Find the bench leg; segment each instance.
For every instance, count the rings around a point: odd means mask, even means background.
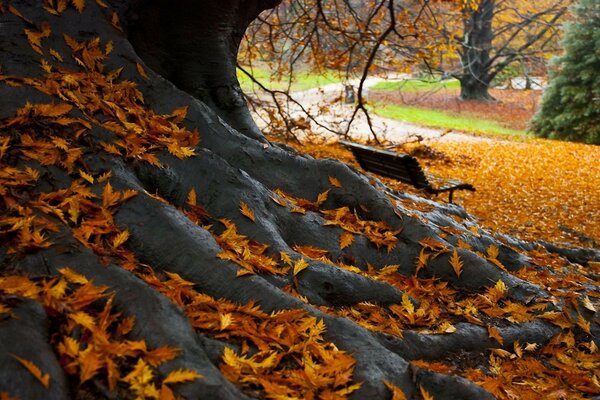
[[[455,191],[451,190],[449,192],[449,203],[452,204],[453,202],[453,192]]]

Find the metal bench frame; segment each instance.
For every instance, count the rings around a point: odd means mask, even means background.
[[[464,190],[475,191],[475,188],[470,184],[452,179],[444,179],[428,173],[424,171],[416,158],[408,154],[400,154],[390,151],[377,149],[369,146],[354,143],[346,141],[339,141],[339,143],[350,149],[358,163],[364,170],[388,177],[410,184],[431,194],[439,194],[445,192],[449,192],[449,203],[453,202],[453,192],[456,190]]]

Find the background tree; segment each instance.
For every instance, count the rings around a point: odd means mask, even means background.
[[[582,0],[572,8],[576,19],[566,26],[564,42],[565,53],[554,62],[554,71],[551,75],[549,87],[545,90],[539,112],[532,121],[532,130],[538,135],[544,137],[577,141],[600,144],[600,79],[597,73],[600,68],[600,6],[596,1]]]
[[[493,396],[549,396],[557,391],[572,398],[598,392],[595,338],[600,334],[596,307],[590,297],[598,293],[596,250],[564,249],[548,243],[528,243],[481,230],[463,209],[400,193],[340,162],[306,157],[260,136],[237,102],[239,91],[232,68],[245,25],[274,2],[238,0],[202,1],[77,2],[20,0],[0,4],[0,134],[0,398],[40,399],[91,398],[188,398],[233,399],[280,397],[383,399],[433,395],[437,399],[487,399]],[[140,40],[147,33],[157,49]],[[177,24],[164,23],[175,15]]]
[[[528,65],[535,60],[542,60],[557,51],[557,28],[567,9],[567,2],[556,0],[539,0],[527,2],[521,0],[426,1],[377,0],[362,2],[327,0],[291,1],[267,13],[253,24],[246,35],[248,40],[240,53],[239,62],[245,74],[252,75],[251,67],[259,61],[261,66],[267,65],[272,71],[277,71],[273,78],[287,76],[292,79],[296,71],[309,69],[317,73],[335,70],[347,81],[359,77],[358,97],[354,113],[340,133],[347,134],[358,112],[363,112],[369,118],[365,105],[364,84],[367,75],[375,73],[380,74],[406,72],[416,65],[425,65],[428,72],[440,76],[457,78],[461,84],[462,99],[490,100],[488,90],[492,81],[510,65]],[[275,110],[269,116],[280,115],[283,126],[289,131],[294,131],[294,120],[286,112],[291,101],[298,106],[288,90],[267,90],[263,84],[262,88],[271,94]],[[320,124],[314,116],[306,115],[312,122]],[[376,132],[371,133],[377,140]]]
[[[446,12],[437,12],[431,20],[441,25],[441,31],[449,49],[455,51],[459,58],[459,66],[455,69],[444,67],[442,62],[438,70],[448,76],[453,76],[461,82],[461,99],[484,100],[491,99],[488,90],[493,79],[510,65],[522,60],[527,60],[537,56],[551,54],[556,51],[558,29],[561,19],[566,13],[568,4],[563,1],[551,1],[543,0],[531,2],[524,2],[520,0],[471,0],[463,3],[461,8],[443,6],[438,11],[446,10]],[[454,54],[451,50],[447,54],[449,65]],[[458,24],[463,24],[459,29]]]

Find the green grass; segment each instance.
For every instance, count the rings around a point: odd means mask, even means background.
[[[334,83],[338,83],[342,80],[339,74],[332,72],[327,72],[324,74],[318,74],[305,72],[295,74],[292,78],[291,91],[302,91]],[[273,80],[269,71],[261,68],[254,68],[252,71],[254,77],[266,87],[272,90],[287,90],[289,83],[287,77],[282,80]],[[238,70],[237,74],[242,90],[249,92],[260,89],[246,74]]]
[[[517,130],[504,127],[496,121],[466,116],[456,116],[440,111],[424,109],[416,107],[380,104],[376,104],[371,107],[373,112],[383,117],[393,119],[400,120],[424,126],[475,133],[485,133],[505,135],[527,135],[526,131]]]
[[[383,81],[371,87],[371,90],[399,91],[406,92],[429,91],[443,89],[456,89],[460,88],[460,82],[455,79],[440,81],[432,81],[413,79],[405,79],[407,80],[395,81]]]

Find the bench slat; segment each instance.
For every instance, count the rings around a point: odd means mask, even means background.
[[[340,141],[339,143],[349,148],[362,168],[375,173],[411,184],[416,187],[425,190],[430,193],[435,194],[447,191],[449,192],[449,202],[452,203],[452,195],[454,190],[466,190],[475,191],[475,188],[470,184],[451,179],[444,179],[428,173],[424,172],[421,166],[416,158],[408,154],[399,154],[389,151],[377,149],[367,146],[345,141]],[[435,182],[437,187],[434,187],[431,182]]]

